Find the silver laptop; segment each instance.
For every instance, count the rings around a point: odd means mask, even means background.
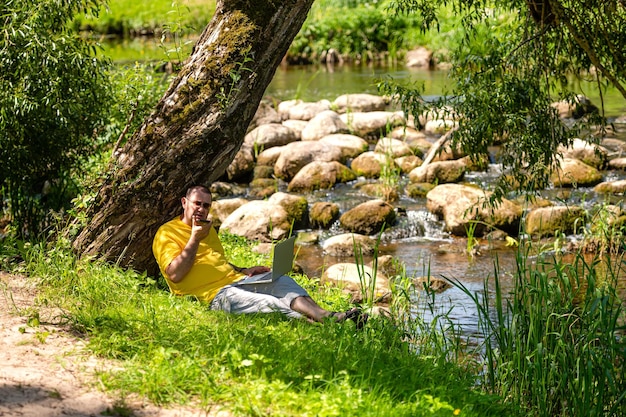
[[[291,237],[274,245],[272,267],[271,271],[243,278],[243,279],[235,283],[239,285],[270,283],[291,271],[293,265],[294,255],[294,245],[296,236]]]

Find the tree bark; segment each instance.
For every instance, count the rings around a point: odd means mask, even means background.
[[[191,184],[209,185],[223,174],[242,144],[246,130],[275,71],[305,20],[313,0],[220,0],[217,5],[215,14],[201,35],[184,65],[153,112],[113,158],[110,170],[88,212],[91,222],[81,230],[72,245],[79,254],[96,256],[154,275],[158,270],[151,248],[152,239],[159,226],[180,213],[180,198]]]

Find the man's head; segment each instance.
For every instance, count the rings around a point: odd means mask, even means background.
[[[200,185],[190,187],[187,191],[186,194],[181,200],[182,206],[183,208],[182,221],[191,226],[194,224],[193,220],[196,219],[195,221],[207,219],[212,201],[212,197],[210,191],[207,187]]]

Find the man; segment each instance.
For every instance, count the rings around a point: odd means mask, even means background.
[[[328,318],[338,321],[353,320],[360,328],[368,317],[355,308],[345,312],[330,312],[320,307],[291,277],[283,276],[269,284],[238,285],[237,281],[245,277],[268,271],[269,267],[257,266],[249,268],[240,268],[229,263],[225,257],[223,248],[216,231],[208,217],[212,199],[209,189],[203,186],[191,186],[181,200],[183,213],[160,227],[155,236],[153,243],[153,253],[171,291],[177,295],[191,295],[210,304],[211,309],[220,310],[233,313],[252,313],[281,312],[289,317],[296,318],[305,317],[311,321],[321,322]]]

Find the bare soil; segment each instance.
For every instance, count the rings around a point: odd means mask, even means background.
[[[117,365],[113,362],[92,356],[85,348],[85,341],[72,334],[68,326],[64,324],[59,310],[35,305],[37,291],[30,280],[22,276],[10,275],[0,272],[0,416],[50,417],[55,416],[117,416],[194,417],[199,416],[226,417],[232,415],[225,411],[214,411],[208,412],[188,407],[165,408],[156,406],[144,400],[115,397],[99,389],[95,372]],[[39,316],[39,324],[29,321],[36,311]]]

